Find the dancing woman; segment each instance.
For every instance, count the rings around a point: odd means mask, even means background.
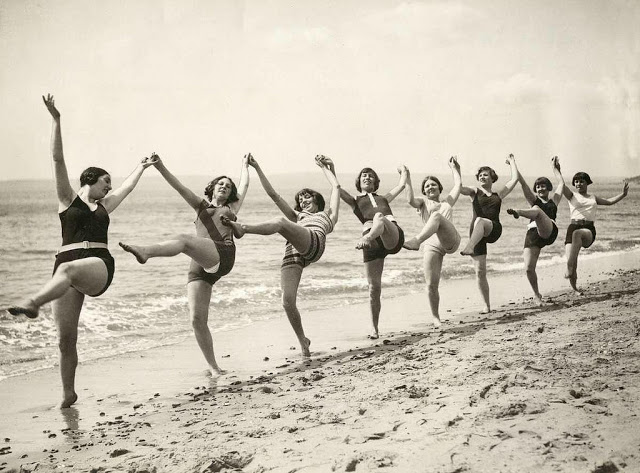
[[[593,183],[590,177],[586,172],[577,172],[572,179],[572,183],[577,192],[572,191],[565,185],[563,192],[569,204],[571,223],[567,229],[565,241],[565,252],[567,260],[567,269],[565,276],[569,281],[572,288],[576,293],[582,295],[577,286],[577,266],[578,256],[581,248],[589,248],[595,240],[596,232],[594,224],[597,205],[611,206],[615,204],[628,195],[629,183],[624,179],[622,193],[607,199],[588,193],[588,186]]]
[[[356,245],[356,249],[362,249],[366,275],[368,283],[372,331],[368,337],[376,340],[379,336],[379,316],[381,308],[381,282],[385,256],[400,252],[404,241],[404,233],[397,223],[388,204],[401,193],[406,183],[408,174],[406,166],[402,166],[397,169],[401,176],[398,185],[383,196],[376,194],[380,183],[380,179],[375,171],[368,167],[361,170],[355,182],[356,189],[362,194],[355,197],[351,196],[346,190],[340,188],[340,195],[343,201],[348,204],[363,225],[362,236]]]
[[[36,318],[42,305],[51,302],[58,335],[60,355],[60,370],[63,389],[61,407],[66,408],[75,403],[78,397],[75,390],[75,373],[78,362],[77,349],[77,337],[79,318],[85,296],[96,297],[104,293],[112,282],[115,269],[114,260],[108,249],[107,240],[110,215],[136,186],[144,170],[153,163],[145,158],[117,190],[112,191],[111,175],[103,169],[95,167],[85,168],[80,177],[80,188],[76,193],[70,183],[64,158],[61,133],[61,115],[55,105],[53,95],[48,95],[42,99],[53,119],[51,145],[58,201],[58,209],[62,230],[62,247],[57,251],[52,278],[38,291],[27,299],[7,310],[14,315],[23,314],[30,318]]]
[[[502,201],[513,189],[518,181],[518,172],[514,156],[510,154],[506,161],[511,170],[511,178],[499,192],[493,192],[493,184],[499,179],[496,173],[491,167],[485,166],[480,167],[476,175],[478,183],[477,187],[468,187],[462,186],[460,194],[472,197],[473,215],[470,227],[470,238],[461,254],[471,256],[474,262],[477,284],[485,305],[484,309],[479,313],[483,314],[491,312],[490,301],[490,292],[486,272],[487,244],[496,242],[500,238],[502,231],[502,226],[499,220],[499,215]]]
[[[196,235],[178,234],[160,243],[147,246],[129,245],[121,242],[120,246],[126,251],[133,254],[139,263],[144,264],[148,259],[158,257],[171,257],[182,253],[190,257],[191,261],[188,275],[187,292],[190,318],[196,339],[213,376],[221,375],[225,372],[219,367],[215,358],[211,333],[208,327],[209,306],[212,293],[212,286],[220,279],[231,272],[234,265],[236,250],[231,230],[220,222],[222,217],[234,220],[242,205],[249,185],[248,162],[250,154],[244,157],[238,189],[231,178],[223,175],[215,178],[207,185],[204,191],[205,199],[198,196],[179,181],[166,167],[159,157],[153,153],[154,165],[165,179],[196,212]]]
[[[452,157],[449,161],[449,165],[452,171],[454,183],[453,187],[449,194],[441,201],[441,194],[444,187],[436,176],[427,176],[422,180],[421,191],[425,197],[416,197],[415,198],[408,169],[406,186],[408,203],[420,212],[424,226],[418,235],[405,242],[404,247],[411,250],[418,250],[421,243],[425,242],[424,249],[424,271],[433,323],[435,327],[440,327],[441,323],[439,313],[439,285],[444,255],[453,253],[459,248],[461,237],[452,222],[452,208],[458,200],[462,186],[460,168],[456,158]]]
[[[536,267],[540,252],[543,247],[553,244],[558,234],[558,228],[555,221],[557,213],[557,206],[563,196],[564,182],[560,173],[560,165],[557,156],[552,159],[552,168],[558,184],[555,192],[550,196],[553,187],[551,181],[545,177],[540,177],[534,181],[533,191],[528,185],[519,171],[518,178],[526,200],[531,205],[531,209],[507,209],[507,213],[517,219],[521,216],[530,219],[525,239],[523,255],[526,273],[529,282],[534,293],[534,298],[537,305],[542,305],[543,301],[538,286]]]
[[[283,308],[298,339],[303,356],[310,357],[310,340],[306,337],[297,305],[297,293],[303,270],[307,266],[318,261],[324,252],[327,234],[331,233],[338,220],[340,197],[339,191],[340,186],[333,172],[333,163],[329,158],[318,155],[315,163],[321,168],[332,187],[329,208],[325,210],[325,201],[321,194],[313,190],[305,188],[299,191],[294,198],[295,204],[293,210],[275,190],[257,162],[252,156],[249,160],[249,165],[255,169],[265,191],[284,215],[265,222],[254,224],[243,224],[224,218],[223,223],[231,228],[237,239],[247,234],[271,235],[277,233],[286,239],[285,253],[281,267],[281,283]]]

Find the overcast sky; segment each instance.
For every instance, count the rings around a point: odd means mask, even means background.
[[[354,172],[366,165],[387,173],[403,162],[416,173],[448,173],[446,158],[456,153],[466,174],[487,163],[506,175],[505,155],[513,151],[524,175],[551,174],[548,159],[557,153],[567,175],[581,169],[596,175],[640,175],[640,2],[633,0],[526,1],[508,0],[431,1],[177,0],[173,1],[0,0],[0,179],[52,178],[49,152],[50,120],[40,95],[52,93],[61,112],[65,156],[73,178],[89,165],[104,167],[115,176],[127,175],[139,158],[156,150],[177,175],[238,173],[241,156],[250,150],[269,173],[315,171],[313,158],[318,152],[333,157],[339,172]]]

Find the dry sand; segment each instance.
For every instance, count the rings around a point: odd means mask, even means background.
[[[376,342],[346,343],[318,354],[307,363],[296,358],[271,360],[280,364],[252,373],[239,369],[236,374],[195,386],[202,374],[184,373],[180,390],[163,384],[158,370],[158,392],[113,387],[114,394],[100,398],[94,393],[83,393],[79,407],[59,411],[40,405],[18,409],[0,440],[0,471],[187,472],[245,471],[250,472],[400,471],[471,472],[569,471],[603,473],[640,470],[640,339],[640,270],[630,269],[601,274],[600,280],[588,285],[585,296],[577,297],[565,291],[554,292],[546,306],[538,308],[525,301],[506,304],[488,316],[465,312],[450,318],[438,333],[425,325],[419,330],[389,332]],[[27,386],[40,386],[49,398],[56,395],[57,381],[54,372],[7,380],[4,386],[29,396]],[[141,372],[151,356],[131,356],[122,369]],[[90,365],[109,379],[115,369],[103,360]]]

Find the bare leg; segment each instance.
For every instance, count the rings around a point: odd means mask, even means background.
[[[103,290],[108,280],[108,272],[105,263],[97,257],[90,257],[61,264],[52,277],[36,294],[7,310],[14,315],[23,314],[31,318],[37,317],[39,308],[43,305],[65,295],[69,289],[73,287],[83,294],[97,294]]]
[[[283,307],[291,325],[299,341],[303,357],[309,357],[310,353],[309,349],[310,341],[305,335],[299,311],[297,307],[297,291],[302,274],[303,268],[297,265],[291,265],[281,269],[281,277],[282,299]]]
[[[368,338],[377,339],[379,336],[379,328],[378,330],[379,317],[381,309],[381,281],[384,264],[384,259],[380,258],[369,262],[365,262],[365,271],[368,282],[369,290],[370,313],[371,315],[372,331]]]
[[[536,205],[529,209],[521,210],[508,209],[507,212],[515,216],[518,215],[535,221],[536,223],[538,235],[542,238],[548,238],[551,234],[553,230],[553,221],[546,215],[542,209]]]
[[[212,337],[208,325],[209,306],[212,292],[212,286],[206,282],[201,280],[196,280],[187,283],[187,291],[190,315],[192,326],[196,340],[200,348],[209,367],[212,376],[218,376],[226,373],[218,366],[214,353]]]
[[[273,219],[262,223],[254,224],[242,224],[237,222],[233,222],[227,219],[223,220],[224,224],[232,228],[235,236],[239,238],[246,233],[264,235],[280,234],[293,245],[296,250],[301,253],[307,253],[311,244],[311,232],[309,229],[297,224],[284,217],[277,217]]]
[[[480,255],[476,256],[472,256],[475,267],[477,284],[483,300],[485,307],[480,313],[483,314],[491,313],[490,300],[490,291],[487,277],[486,264],[486,259],[487,255]]]
[[[436,252],[427,250],[424,254],[424,272],[432,318],[432,323],[438,329],[441,325],[439,313],[439,303],[440,299],[439,292],[439,285],[443,260],[443,255]]]
[[[527,277],[534,293],[534,297],[535,301],[538,306],[542,305],[542,297],[539,292],[537,275],[536,271],[536,267],[541,248],[537,247],[528,247],[530,248],[525,248],[523,253],[525,268]]]
[[[454,245],[458,238],[458,233],[453,224],[439,213],[435,212],[430,215],[430,216],[420,233],[411,239],[406,241],[403,245],[404,248],[412,250],[418,250],[421,244],[434,234],[438,234],[439,239],[446,248],[449,248]]]
[[[75,403],[78,397],[75,390],[75,374],[78,362],[77,349],[77,331],[79,318],[85,295],[73,288],[69,288],[64,295],[56,299],[53,303],[53,313],[58,333],[59,359],[60,371],[63,390],[60,407],[65,408],[69,407]]]
[[[377,212],[372,220],[372,226],[370,232],[365,235],[363,235],[356,245],[356,249],[369,248],[374,240],[379,237],[382,239],[384,247],[388,249],[394,248],[398,242],[399,234],[398,227],[390,220],[385,217],[382,213]]]
[[[575,230],[572,235],[572,243],[565,245],[565,251],[567,259],[567,269],[565,276],[569,281],[572,288],[577,294],[582,295],[582,292],[577,287],[577,265],[579,252],[582,247],[588,247],[593,241],[593,237],[590,230],[583,228]]]
[[[483,238],[489,235],[493,229],[493,222],[490,220],[485,218],[477,217],[474,223],[474,227],[471,235],[468,242],[464,249],[459,253],[463,255],[473,256],[473,252],[475,247],[480,241]]]
[[[149,258],[160,257],[171,257],[182,253],[190,257],[198,264],[204,268],[209,268],[213,267],[219,263],[220,259],[215,243],[211,239],[185,234],[178,234],[167,240],[158,244],[146,246],[129,245],[121,242],[119,244],[124,250],[134,255],[139,263],[144,264]]]

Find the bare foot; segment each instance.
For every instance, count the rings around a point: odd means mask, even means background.
[[[227,374],[227,370],[224,370],[220,368],[220,367],[216,365],[217,366],[210,366],[209,371],[210,374],[212,378],[215,378],[222,375]]]
[[[60,408],[67,408],[71,407],[77,400],[78,398],[77,393],[73,392],[68,395],[65,395],[60,405]]]
[[[518,212],[516,210],[509,208],[508,210],[507,208],[507,213],[511,215],[516,219],[518,219],[520,216]]]
[[[226,226],[230,227],[235,238],[239,239],[243,237],[245,233],[245,231],[242,226],[242,225],[238,223],[233,221],[226,216],[222,215],[221,218],[221,223]]]
[[[303,357],[307,357],[307,358],[311,356],[309,348],[311,343],[309,339],[305,337],[304,341],[301,345],[301,349]]]
[[[490,308],[489,307],[485,307],[484,309],[479,312],[479,314],[483,315],[488,314],[492,312]]]
[[[403,248],[418,251],[420,247],[420,243],[417,238],[414,237],[409,240],[405,241],[404,245],[403,243]]]
[[[367,234],[358,241],[356,245],[356,249],[361,249],[370,248],[371,246],[371,238],[369,238]]]
[[[29,318],[34,319],[38,317],[39,312],[39,308],[30,298],[29,300],[24,301],[19,304],[15,306],[10,307],[6,309],[11,315],[17,316],[22,314]]]
[[[145,264],[148,259],[148,257],[143,249],[143,247],[130,245],[119,242],[119,246],[125,251],[130,253],[134,255],[140,264]]]
[[[536,294],[535,296],[534,294],[534,302],[536,306],[543,306],[544,304],[542,297],[540,294]]]
[[[440,328],[442,324],[439,316],[434,314],[433,314],[431,318],[433,326],[437,329],[439,329]]]
[[[379,334],[377,330],[373,330],[372,333],[367,336],[367,338],[372,340],[376,340],[379,338]]]

